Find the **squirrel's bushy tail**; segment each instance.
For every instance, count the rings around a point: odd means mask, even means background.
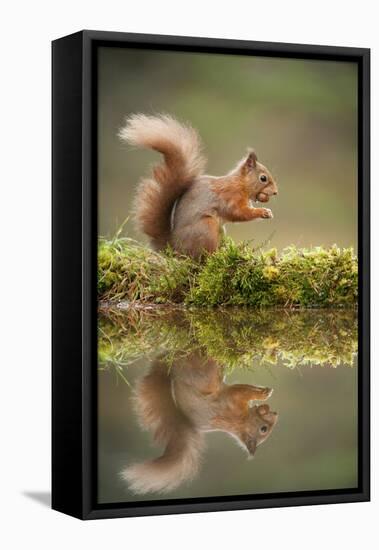
[[[201,154],[201,144],[197,132],[191,127],[180,123],[169,115],[149,116],[141,114],[135,114],[127,118],[125,126],[119,132],[120,138],[131,145],[153,149],[163,154],[165,163],[154,167],[152,175],[142,180],[138,186],[135,204],[135,216],[140,229],[150,237],[154,249],[162,249],[170,242],[171,224],[171,214],[175,201],[188,189],[195,178],[202,174],[205,165],[205,161]]]
[[[180,484],[193,478],[197,473],[199,466],[199,456],[203,446],[200,440],[201,436],[188,426],[188,427],[173,435],[161,456],[155,459],[141,463],[133,464],[125,469],[121,474],[123,479],[128,482],[130,488],[134,493],[143,494],[151,492],[167,493],[177,488]]]
[[[162,360],[156,359],[153,363],[151,372],[138,384],[134,400],[135,409],[141,425],[153,433],[155,442],[165,446],[163,454],[158,458],[141,463],[132,464],[121,472],[122,478],[127,481],[131,490],[135,493],[143,494],[149,492],[157,492],[166,493],[178,487],[181,483],[194,477],[198,470],[204,443],[203,436],[192,424],[176,405],[172,393],[172,387],[167,364]]]

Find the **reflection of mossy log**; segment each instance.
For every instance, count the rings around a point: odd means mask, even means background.
[[[322,365],[337,366],[341,364],[352,366],[357,348],[357,317],[355,310],[316,310],[308,311],[266,310],[254,310],[246,308],[230,308],[222,310],[189,310],[184,308],[176,310],[153,307],[149,309],[126,308],[125,310],[107,308],[99,315],[99,363],[103,366],[112,364],[121,367],[127,365],[140,357],[151,357],[159,351],[165,351],[169,357],[176,358],[180,355],[186,355],[200,349],[203,353],[230,368],[237,366],[252,367],[258,364],[276,364],[280,362],[289,367],[304,365]]]
[[[352,249],[340,249],[335,246],[327,249],[320,247],[309,249],[286,248],[279,256],[275,249],[265,252],[254,250],[247,244],[235,245],[231,239],[226,239],[220,249],[200,264],[187,257],[179,257],[169,251],[161,255],[127,238],[109,240],[100,239],[98,257],[98,287],[99,299],[112,302],[123,301],[159,304],[163,303],[174,304],[179,303],[191,306],[217,306],[224,305],[262,307],[354,307],[357,300],[357,260]]]

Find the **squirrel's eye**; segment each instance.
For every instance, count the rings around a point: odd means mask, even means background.
[[[262,433],[266,433],[268,429],[269,428],[265,425],[264,425],[260,428],[260,432]]]
[[[265,174],[261,174],[259,177],[260,182],[265,183],[267,182],[267,176]]]

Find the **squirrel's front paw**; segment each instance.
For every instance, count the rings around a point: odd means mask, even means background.
[[[271,210],[272,209],[263,208],[261,217],[264,219],[269,218],[273,218],[273,214]]]

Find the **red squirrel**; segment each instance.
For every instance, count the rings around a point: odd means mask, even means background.
[[[251,404],[256,400],[261,401],[269,399],[273,390],[267,387],[261,387],[248,384],[228,384],[224,381],[225,369],[213,359],[205,356],[201,350],[197,350],[186,357],[179,357],[172,362],[167,363],[164,355],[154,360],[149,371],[137,384],[134,396],[134,406],[140,425],[152,433],[155,443],[161,447],[161,455],[149,460],[128,465],[121,473],[121,477],[126,481],[133,492],[143,494],[150,492],[167,493],[177,488],[185,482],[195,478],[199,471],[205,450],[206,436],[209,432],[220,431],[232,437],[247,453],[248,457],[253,457],[258,447],[269,438],[278,420],[278,413],[271,410],[268,404]]]
[[[229,222],[249,221],[259,218],[268,219],[273,217],[270,209],[253,206],[253,202],[268,202],[271,196],[276,195],[278,191],[276,183],[268,169],[258,161],[254,150],[249,150],[247,156],[238,163],[236,167],[223,177],[204,175],[205,159],[201,153],[201,143],[197,131],[190,126],[180,123],[169,115],[148,116],[143,114],[135,114],[127,118],[125,126],[119,131],[119,137],[131,145],[154,149],[164,155],[164,163],[154,166],[151,175],[141,180],[137,188],[134,212],[138,226],[150,239],[152,247],[156,250],[162,250],[169,245],[178,252],[198,259],[205,253],[213,253],[219,246],[222,234],[223,224]]]

